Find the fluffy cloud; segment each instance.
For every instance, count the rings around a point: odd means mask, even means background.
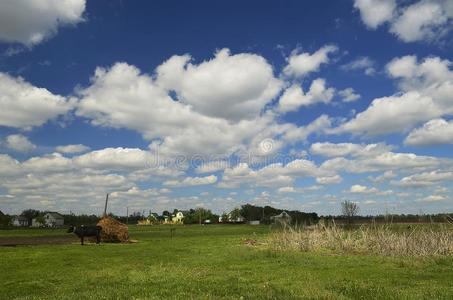
[[[335,175],[333,176],[317,177],[316,180],[317,183],[322,185],[335,184],[342,182],[342,177],[338,175]]]
[[[2,154],[0,154],[0,174],[4,176],[9,175],[7,176],[12,176],[16,175],[21,172],[20,168],[21,168],[19,161],[18,161],[14,159],[8,155]]]
[[[418,200],[420,202],[435,202],[447,200],[448,198],[442,195],[432,195],[428,196]]]
[[[449,115],[453,114],[453,101],[450,95],[453,94],[453,72],[450,70],[451,62],[447,60],[443,60],[438,57],[430,57],[425,59],[419,63],[415,56],[405,56],[392,60],[387,66],[387,71],[390,76],[396,79],[402,92],[391,96],[384,97],[373,100],[370,106],[364,111],[356,115],[355,118],[345,123],[332,132],[336,133],[345,132],[350,132],[356,134],[373,135],[386,134],[396,132],[403,132],[411,129],[418,124],[445,115]]]
[[[348,63],[341,66],[341,69],[345,71],[363,70],[364,73],[369,76],[373,75],[376,73],[375,66],[375,62],[371,59],[368,57],[358,57],[358,58]]]
[[[214,58],[196,65],[189,63],[191,56],[174,56],[157,68],[158,84],[169,90],[176,91],[179,99],[193,107],[195,111],[207,116],[236,121],[255,118],[261,112],[265,105],[275,97],[281,88],[281,82],[274,77],[273,70],[264,58],[258,55],[246,53],[231,55],[229,49],[223,49],[216,53]]]
[[[312,186],[301,188],[296,188],[292,186],[287,186],[279,188],[277,189],[278,193],[304,193],[312,191],[316,191],[323,188],[322,186],[314,185]]]
[[[369,188],[365,186],[359,185],[353,185],[352,187],[351,185],[349,192],[354,193],[369,194],[373,193],[374,194],[378,192],[378,189],[374,188],[375,187]]]
[[[163,183],[165,186],[178,187],[194,186],[203,185],[213,184],[217,182],[217,178],[214,174],[209,176],[201,177],[187,177],[182,180],[168,180]]]
[[[20,152],[29,152],[37,148],[36,147],[36,146],[28,140],[28,138],[23,135],[19,134],[14,134],[6,137],[4,143],[7,148]]]
[[[335,90],[334,88],[326,88],[326,83],[324,79],[318,78],[312,82],[310,87],[308,93],[304,93],[300,85],[295,84],[287,88],[279,100],[279,104],[277,110],[282,113],[293,111],[297,111],[301,106],[307,106],[312,105],[318,103],[324,103],[326,104],[330,102],[334,96]]]
[[[67,112],[73,106],[64,97],[53,94],[45,88],[39,88],[32,85],[20,77],[16,78],[4,73],[0,73],[0,96],[2,107],[0,111],[0,125],[18,128],[26,128],[34,126],[40,126],[49,120]]]
[[[354,89],[352,88],[347,88],[343,90],[341,90],[337,93],[342,97],[342,101],[347,103],[349,102],[353,102],[361,98],[360,94],[356,93]]]
[[[219,184],[220,187],[229,188],[234,188],[246,184],[253,186],[270,187],[279,187],[290,186],[296,178],[307,177],[318,177],[326,176],[333,173],[321,172],[315,164],[311,161],[303,159],[296,159],[286,164],[278,163],[270,164],[260,169],[254,170],[246,163],[241,163],[233,167],[225,169],[222,180]]]
[[[149,204],[150,198],[146,199],[146,195],[162,195],[168,193],[169,189],[153,188],[139,190],[137,186],[138,182],[146,180],[147,184],[157,184],[171,177],[179,176],[183,174],[164,164],[155,166],[148,163],[152,152],[131,148],[106,148],[70,158],[64,157],[61,153],[56,153],[33,157],[22,162],[16,160],[7,155],[0,155],[0,188],[11,196],[9,204],[14,209],[20,210],[26,207],[40,209],[50,209],[68,212],[70,210],[89,213],[100,210],[104,201],[105,193],[114,193],[116,197],[111,206],[117,212],[125,206],[120,201],[128,201],[135,197],[142,200],[130,202],[135,205],[142,203],[142,208]],[[142,193],[140,197],[134,195]]]
[[[155,166],[157,158],[149,152],[136,148],[106,148],[104,149],[90,152],[73,158],[75,164],[84,168],[108,170],[137,169],[144,169]]]
[[[65,172],[70,171],[74,169],[71,159],[64,157],[58,153],[49,154],[49,155],[33,157],[23,162],[21,166],[22,166],[24,172],[29,172],[37,174],[57,172]]]
[[[117,63],[108,69],[97,68],[88,88],[79,90],[79,101],[76,115],[91,119],[92,125],[119,128],[128,128],[142,133],[144,138],[152,141],[150,147],[153,152],[167,156],[184,155],[188,159],[196,155],[208,156],[217,155],[221,158],[235,153],[251,151],[263,140],[280,136],[285,141],[294,141],[304,139],[319,128],[320,124],[310,124],[300,127],[291,124],[277,123],[275,113],[270,109],[263,111],[266,105],[279,92],[281,83],[273,75],[272,67],[262,57],[252,54],[242,54],[232,55],[225,49],[216,53],[214,58],[196,65],[189,62],[190,56],[174,56],[157,68],[154,76],[142,74],[138,68],[124,63]],[[324,80],[315,80],[312,85],[310,97],[326,101],[331,98],[332,90],[325,88]],[[326,116],[322,116],[316,122],[325,124],[330,122]],[[283,146],[282,141],[276,141],[275,146]]]
[[[381,154],[372,156],[364,156],[353,159],[347,159],[343,157],[337,157],[323,162],[320,167],[320,170],[326,172],[342,172],[359,173],[376,172],[394,170],[420,170],[437,168],[441,164],[447,162],[440,159],[429,156],[421,156],[410,153],[402,153],[386,152]]]
[[[308,136],[315,133],[322,133],[326,132],[331,129],[332,120],[326,115],[322,115],[305,126],[298,127],[292,124],[288,124],[282,125],[283,129],[283,134],[282,139],[289,142],[294,143],[300,141],[305,141]]]
[[[407,145],[425,145],[448,144],[453,144],[453,121],[447,121],[443,119],[434,119],[422,125],[422,127],[414,129],[406,138],[404,142]]]
[[[355,134],[374,135],[378,135],[406,131],[410,129],[421,121],[425,121],[442,114],[442,111],[435,105],[430,97],[421,95],[420,93],[414,91],[399,95],[384,97],[373,100],[370,106],[364,111],[356,115],[355,118],[342,125],[338,128],[337,132],[350,132]]]
[[[448,0],[422,0],[412,4],[405,6],[396,7],[396,0],[355,0],[354,7],[360,10],[362,21],[371,29],[375,29],[382,24],[388,22],[390,26],[390,32],[394,34],[401,40],[405,42],[426,41],[434,41],[439,39],[448,33],[451,29],[451,22],[453,18],[453,4]]]
[[[195,172],[198,173],[210,173],[218,171],[223,170],[229,166],[229,162],[224,160],[214,160],[210,161],[204,162],[203,163],[195,168]]]
[[[446,0],[442,1],[426,0],[411,5],[405,8],[400,16],[392,23],[390,31],[396,35],[400,39],[406,42],[411,42],[425,40],[433,40],[445,34],[450,28],[450,21],[453,17],[453,6]]]
[[[244,121],[232,124],[223,119],[205,116],[195,111],[189,106],[172,99],[165,90],[158,86],[150,76],[143,74],[136,68],[124,63],[117,63],[109,70],[98,68],[92,81],[92,85],[81,92],[81,99],[77,113],[78,115],[92,118],[92,125],[129,128],[140,132],[148,139],[161,138],[160,142],[154,142],[153,147],[162,149],[162,153],[172,154],[177,153],[193,153],[197,154],[209,152],[209,154],[230,152],[234,150],[248,134],[256,132],[251,126],[252,121]],[[261,122],[254,122],[260,131],[265,121]]]
[[[20,43],[29,46],[38,44],[55,34],[60,26],[65,25],[72,25],[83,21],[82,15],[85,9],[86,1],[82,0],[18,0],[14,1],[2,1],[0,4],[0,40],[5,42],[16,43]]]
[[[376,177],[369,177],[370,180],[377,183],[381,183],[389,180],[397,176],[396,172],[392,171],[394,170],[388,170],[390,171],[386,171],[382,174]]]
[[[67,145],[57,146],[55,149],[57,152],[66,154],[73,153],[79,153],[87,151],[91,149],[87,146],[80,144],[74,144],[70,145]]]
[[[354,0],[354,8],[359,9],[362,21],[366,24],[366,26],[372,29],[376,29],[380,25],[385,22],[390,20],[393,16],[396,8],[395,0]]]
[[[445,181],[449,181],[453,180],[453,172],[448,172],[437,170],[434,171],[421,173],[412,175],[405,177],[398,181],[392,183],[392,184],[404,187],[420,187],[433,185]]]
[[[330,62],[329,55],[339,50],[335,45],[326,45],[318,50],[312,54],[305,52],[300,54],[295,50],[288,59],[288,65],[284,68],[283,73],[288,76],[301,77],[306,75],[310,73],[318,71],[321,65],[325,64]]]
[[[390,151],[392,147],[383,143],[379,144],[370,144],[366,145],[364,144],[342,143],[332,143],[328,142],[320,143],[319,142],[311,145],[310,149],[310,153],[327,157],[354,156],[373,156]]]

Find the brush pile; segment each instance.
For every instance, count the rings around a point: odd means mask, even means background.
[[[129,243],[129,238],[128,229],[127,225],[118,221],[111,217],[107,216],[102,218],[97,224],[97,225],[102,227],[101,236],[101,241],[109,243]]]

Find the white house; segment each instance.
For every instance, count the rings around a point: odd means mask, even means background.
[[[49,212],[44,215],[44,217],[45,225],[49,227],[59,227],[64,225],[64,217],[60,214],[56,212]]]
[[[182,223],[183,221],[184,216],[182,212],[180,211],[179,210],[176,214],[172,215],[172,222],[175,223]]]
[[[12,226],[19,227],[25,227],[29,226],[29,224],[28,219],[22,216],[16,216],[12,218],[11,222]]]

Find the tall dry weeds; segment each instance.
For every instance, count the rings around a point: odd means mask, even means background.
[[[327,226],[321,223],[316,226],[296,229],[290,227],[286,227],[281,231],[275,232],[270,235],[266,243],[270,247],[276,250],[288,250],[315,251],[330,250],[335,252],[372,254],[390,256],[448,256],[453,255],[453,231],[451,225],[443,225],[436,227],[426,227],[416,226],[408,228],[404,230],[397,230],[391,225],[384,225],[362,226],[356,229],[347,229],[333,225]]]

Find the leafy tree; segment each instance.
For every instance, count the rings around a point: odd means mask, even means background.
[[[42,225],[45,225],[46,224],[45,221],[44,215],[40,214],[42,215],[40,215],[36,217],[36,221]]]
[[[9,222],[10,224],[11,219],[12,218],[8,215],[3,214],[0,210],[0,226],[8,226]]]
[[[234,209],[230,212],[231,221],[232,219],[234,223],[235,222],[241,217],[242,217],[241,210],[242,209],[236,208]]]
[[[28,221],[30,225],[32,220],[33,219],[39,216],[42,213],[38,210],[32,209],[27,209],[23,211],[22,210],[21,216],[26,217]]]
[[[221,217],[222,223],[227,223],[229,222],[229,218],[227,213],[224,212]]]

